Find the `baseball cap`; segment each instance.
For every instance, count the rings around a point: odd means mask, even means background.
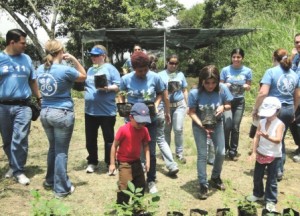
[[[95,48],[92,48],[90,52],[89,53],[89,54],[96,55],[101,55],[105,54],[105,51],[97,47],[93,47]]]
[[[278,109],[281,109],[281,103],[278,98],[269,96],[271,97],[266,97],[263,101],[259,109],[258,115],[264,117],[269,117],[273,115],[277,112]]]
[[[130,113],[133,117],[137,123],[151,123],[150,115],[149,114],[149,110],[147,106],[143,103],[135,103],[132,107]]]

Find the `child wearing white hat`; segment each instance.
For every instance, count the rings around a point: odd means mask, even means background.
[[[251,160],[256,159],[254,173],[253,181],[254,185],[253,191],[253,195],[248,196],[246,199],[251,202],[260,201],[265,201],[266,205],[266,209],[270,212],[276,211],[275,205],[277,202],[277,178],[276,176],[278,164],[282,155],[282,150],[281,152],[283,134],[285,129],[285,125],[277,116],[281,108],[281,104],[278,98],[274,97],[266,97],[263,102],[259,109],[258,115],[262,118],[259,123],[253,142],[253,151],[250,157]],[[264,192],[263,180],[265,169],[267,169],[267,179],[265,188]]]

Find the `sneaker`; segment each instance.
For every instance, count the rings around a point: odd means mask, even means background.
[[[171,169],[169,169],[168,175],[171,176],[175,176],[179,171],[178,167],[176,166]]]
[[[266,205],[265,209],[266,208],[269,212],[276,212],[276,210],[275,203],[271,202],[267,202]]]
[[[236,157],[237,153],[235,151],[231,150],[229,150],[228,153],[229,158],[234,161],[236,161]]]
[[[206,185],[202,185],[201,183],[200,187],[200,191],[199,198],[202,200],[204,200],[208,198],[208,186]]]
[[[298,147],[293,153],[293,154],[298,155],[300,154],[300,147]]]
[[[107,176],[113,176],[117,175],[118,171],[119,170],[115,169],[111,172],[108,170],[107,174],[109,175]]]
[[[250,202],[264,201],[262,200],[264,200],[264,196],[260,197],[258,197],[254,195],[250,195],[246,197],[246,200]]]
[[[55,193],[55,198],[59,199],[67,197],[69,195],[73,194],[75,190],[75,186],[73,185],[72,185],[69,192],[67,193],[59,194]]]
[[[148,183],[148,185],[149,193],[154,194],[158,192],[155,182],[152,181]]]
[[[29,185],[30,181],[29,178],[26,177],[25,174],[23,174],[23,173],[18,175],[17,174],[16,179],[18,182],[19,183],[23,185]]]
[[[186,164],[186,160],[183,155],[176,155],[177,160],[181,163],[184,164]]]
[[[211,178],[210,182],[211,182],[212,187],[213,187],[220,190],[225,190],[225,186],[222,181],[220,177],[216,177],[218,178]]]
[[[43,183],[43,187],[47,190],[49,190],[53,188],[53,184],[47,183],[45,180]]]
[[[300,161],[300,152],[299,154],[294,156],[293,159],[294,162],[299,163]]]
[[[13,169],[10,168],[6,173],[5,176],[5,178],[12,178],[13,176]]]
[[[277,175],[277,181],[280,182],[283,178],[283,173],[282,172],[278,172]]]
[[[97,165],[92,164],[88,164],[87,169],[86,167],[86,172],[89,173],[94,173],[97,168]]]

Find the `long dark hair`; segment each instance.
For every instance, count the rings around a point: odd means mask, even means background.
[[[219,92],[220,75],[219,72],[218,68],[214,65],[210,65],[206,66],[200,70],[199,74],[198,89],[199,91],[203,91],[204,90],[203,86],[203,82],[208,79],[214,79],[217,83],[217,85],[214,91]]]
[[[236,48],[234,49],[233,49],[231,53],[231,58],[232,58],[233,55],[236,54],[240,54],[244,60],[244,58],[245,54],[243,49],[241,48]],[[231,61],[231,65],[233,63],[231,59]]]

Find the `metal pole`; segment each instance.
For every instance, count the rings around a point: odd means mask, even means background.
[[[164,68],[166,64],[166,62],[165,64],[166,58],[166,28],[164,31],[164,62],[163,60],[164,64]]]

